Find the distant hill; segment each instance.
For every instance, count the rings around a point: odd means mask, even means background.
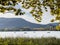
[[[25,20],[21,18],[0,18],[0,28],[22,28],[26,27],[31,28],[40,28],[40,27],[44,28],[52,26],[54,26],[59,25],[57,23],[53,23],[45,25],[32,23]]]

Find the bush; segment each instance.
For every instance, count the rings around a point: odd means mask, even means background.
[[[56,30],[60,30],[60,26],[56,26]]]
[[[0,38],[0,45],[60,45],[60,39],[54,38],[33,38],[35,39],[31,38]]]

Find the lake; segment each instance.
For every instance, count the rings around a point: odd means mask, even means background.
[[[35,38],[48,37],[53,37],[60,38],[59,34],[60,36],[60,31],[16,31],[18,32],[14,31],[8,31],[10,32],[6,31],[8,32],[0,32],[0,37],[4,38],[7,37],[24,37]]]

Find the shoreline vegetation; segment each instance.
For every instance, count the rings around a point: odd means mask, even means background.
[[[15,38],[11,37],[13,38],[0,38],[0,45],[60,45],[60,39],[58,38],[53,37],[43,38],[44,37],[40,38],[21,38],[17,37],[19,38]]]
[[[0,28],[0,31],[60,31],[55,28]]]

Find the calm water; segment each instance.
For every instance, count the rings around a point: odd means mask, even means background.
[[[4,37],[2,38],[7,37],[24,37],[35,38],[48,37],[53,37],[60,38],[60,31],[17,31],[19,32],[13,31],[14,32],[9,31],[11,32],[0,32],[0,37]]]

